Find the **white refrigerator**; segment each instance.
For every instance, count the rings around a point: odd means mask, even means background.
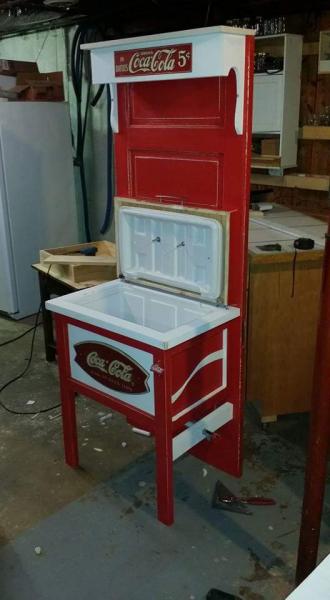
[[[0,311],[16,319],[20,319],[37,311],[40,303],[37,274],[30,266],[39,260],[39,250],[78,242],[77,214],[74,185],[73,157],[69,111],[67,103],[53,102],[0,102]]]

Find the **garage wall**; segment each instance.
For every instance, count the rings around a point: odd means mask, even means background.
[[[55,71],[63,71],[65,84],[65,96],[70,106],[71,120],[74,133],[76,128],[76,117],[75,98],[72,86],[69,61],[71,42],[74,32],[74,28],[67,28],[33,33],[0,40],[0,58],[37,61],[40,72]],[[105,91],[97,106],[91,109],[89,116],[89,123],[86,141],[86,170],[88,181],[91,229],[93,239],[113,239],[113,228],[103,236],[98,232],[102,222],[106,199],[106,96]],[[76,174],[77,207],[80,207],[80,185],[77,171]],[[84,241],[81,215],[81,210],[79,219],[82,238]]]
[[[301,85],[300,114],[300,126],[307,125],[310,117],[314,114],[321,114],[330,103],[330,74],[318,74],[318,49],[320,31],[330,30],[330,11],[319,12],[315,13],[311,12],[292,15],[288,20],[288,31],[303,35],[304,44],[303,51]],[[267,197],[268,201],[281,203],[295,210],[300,210],[324,220],[329,218],[330,212],[329,193],[321,191],[277,187],[272,184],[273,191]],[[298,164],[296,172],[311,175],[323,175],[328,176],[330,172],[330,141],[306,140],[299,139],[298,144]]]

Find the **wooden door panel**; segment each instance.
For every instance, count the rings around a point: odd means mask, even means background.
[[[162,81],[130,84],[128,91],[128,126],[144,126],[149,127],[163,125],[163,126],[182,127],[182,125],[196,127],[214,126],[223,127],[225,120],[225,87],[221,78],[202,78],[204,79],[181,80],[173,81],[170,86],[167,81]]]
[[[209,156],[205,157],[188,154],[162,153],[156,153],[131,151],[129,155],[130,189],[130,195],[137,198],[195,206],[219,208],[221,204],[222,176],[222,156]]]

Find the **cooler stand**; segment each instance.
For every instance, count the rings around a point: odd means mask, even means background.
[[[111,125],[115,135],[115,167],[117,200],[116,234],[119,251],[119,275],[121,279],[48,302],[46,306],[55,312],[60,373],[66,460],[72,466],[78,466],[77,438],[75,416],[75,394],[83,394],[125,415],[129,423],[153,433],[156,445],[158,517],[166,525],[173,522],[173,488],[172,461],[188,451],[207,463],[236,476],[241,475],[243,398],[243,362],[247,236],[251,135],[254,32],[224,27],[211,27],[200,29],[87,44],[85,48],[91,52],[93,83],[109,84],[112,98]]]

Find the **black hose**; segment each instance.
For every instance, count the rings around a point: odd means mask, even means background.
[[[96,94],[92,100],[90,100],[91,92],[91,76],[89,72],[86,77],[87,81],[87,90],[84,108],[82,105],[82,90],[84,71],[84,63],[83,52],[80,47],[82,43],[89,41],[90,37],[95,35],[96,30],[100,34],[101,32],[93,27],[83,24],[78,26],[73,37],[71,53],[71,64],[72,82],[76,98],[77,122],[75,165],[79,170],[82,199],[83,215],[85,235],[87,242],[91,241],[90,227],[89,222],[89,207],[86,177],[84,159],[84,153],[88,115],[90,106],[95,106],[99,100],[104,90],[104,84],[100,85]],[[112,193],[112,133],[110,124],[111,104],[111,97],[109,85],[107,88],[107,194],[106,208],[103,223],[100,230],[103,235],[108,230],[111,221],[113,200]]]
[[[83,25],[77,27],[73,39],[71,53],[71,64],[72,82],[76,98],[77,122],[76,149],[75,164],[78,167],[80,178],[82,199],[84,226],[86,241],[90,243],[91,239],[89,220],[88,196],[85,171],[84,156],[85,138],[91,87],[91,82],[89,76],[84,112],[82,108],[83,61],[83,52],[79,46],[88,39],[88,28]]]
[[[93,99],[90,104],[91,104],[92,107],[96,106],[96,105],[101,97],[105,87],[105,84],[100,84],[99,88]]]
[[[113,147],[113,139],[111,125],[110,121],[111,113],[111,96],[110,87],[111,86],[107,85],[107,128],[107,200],[106,207],[103,224],[102,225],[100,231],[101,234],[105,234],[109,227],[111,222],[113,202],[112,183],[112,169]]]

